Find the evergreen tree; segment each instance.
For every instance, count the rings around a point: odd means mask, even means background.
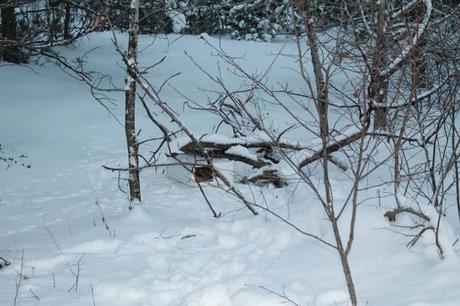
[[[226,32],[230,33],[231,37],[235,39],[239,39],[263,41],[271,41],[274,37],[282,32],[282,27],[278,22],[277,13],[281,12],[276,10],[281,3],[276,3],[276,1],[264,0],[256,0],[252,2],[237,0],[229,12],[225,27]]]

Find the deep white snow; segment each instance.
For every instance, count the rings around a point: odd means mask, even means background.
[[[239,203],[224,193],[212,188],[206,188],[209,198],[222,217],[214,220],[198,189],[172,181],[161,169],[142,172],[143,204],[128,212],[127,196],[118,190],[117,174],[103,169],[101,165],[126,166],[126,150],[121,125],[92,99],[87,88],[49,63],[40,65],[0,67],[0,142],[6,154],[17,156],[25,154],[32,168],[0,165],[0,256],[11,261],[11,266],[0,270],[0,305],[12,305],[18,288],[17,305],[172,306],[258,306],[289,305],[282,295],[303,306],[348,306],[348,296],[339,260],[334,250],[298,233],[264,212],[255,218]],[[460,306],[460,264],[457,259],[458,243],[441,262],[429,236],[412,249],[406,247],[408,238],[393,231],[382,214],[394,205],[394,198],[379,204],[377,200],[369,200],[359,207],[355,243],[351,253],[351,266],[361,306]],[[167,55],[165,62],[152,71],[149,77],[152,82],[161,82],[174,73],[182,73],[170,82],[177,90],[197,101],[204,102],[208,93],[201,89],[214,87],[184,53],[185,51],[212,73],[217,73],[219,60],[199,36],[158,36],[154,44],[144,50],[138,62],[150,65]],[[302,228],[332,241],[331,232],[318,202],[307,188],[293,184],[285,189],[241,189]],[[110,43],[111,33],[98,33],[83,40],[79,46],[61,49],[70,58],[79,56],[86,50],[97,47],[88,57],[89,68],[113,75],[115,82],[123,88],[124,67]],[[261,72],[268,66],[276,53],[283,47],[283,54],[295,54],[296,46],[288,40],[265,43],[223,40],[222,45],[232,55],[245,57],[240,62],[248,69]],[[218,120],[183,107],[184,98],[170,87],[165,87],[163,95],[197,133],[210,133]],[[271,78],[302,87],[292,58],[282,56],[272,69]],[[139,107],[140,138],[159,135]],[[114,95],[119,104],[109,106],[119,120],[123,116],[122,96]],[[339,188],[336,201],[344,200],[346,183],[333,179],[333,185]],[[453,220],[446,244],[456,238],[458,227]],[[240,80],[223,69],[227,82],[237,87]],[[149,46],[155,38],[141,37],[141,48]],[[269,110],[271,114],[283,124],[283,113]],[[126,36],[119,34],[120,43],[126,42]],[[22,280],[17,286],[22,263]],[[238,150],[244,157],[251,152]],[[217,38],[206,38],[218,43]]]

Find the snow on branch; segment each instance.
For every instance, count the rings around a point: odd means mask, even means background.
[[[414,47],[416,47],[420,40],[420,39],[426,31],[431,18],[432,8],[432,0],[424,0],[426,11],[424,17],[412,39],[411,43],[404,49],[402,51],[399,56],[394,59],[389,63],[387,67],[379,72],[380,77],[386,77],[394,72],[401,63],[406,60],[409,55]]]
[[[429,90],[424,91],[418,94],[414,97],[407,99],[410,100],[406,102],[401,104],[394,104],[388,105],[384,103],[379,103],[372,101],[372,107],[375,108],[396,109],[404,108],[415,104],[418,102],[431,96],[440,90],[446,83],[446,81],[450,78],[446,78],[446,80],[440,84]]]
[[[406,13],[416,6],[420,0],[413,0],[408,3],[392,14],[391,17],[392,19],[396,19],[399,16],[405,13]]]
[[[295,142],[274,142],[266,137],[253,135],[245,137],[233,138],[224,135],[214,134],[202,136],[199,140],[199,144],[187,138],[180,138],[173,141],[170,145],[172,155],[185,154],[201,156],[208,154],[214,158],[221,158],[235,161],[239,161],[248,164],[257,169],[280,162],[273,153],[276,148],[299,151],[308,149],[308,147]]]
[[[256,135],[234,138],[219,134],[203,135],[197,143],[187,138],[180,138],[173,140],[170,144],[171,155],[176,156],[182,154],[193,155],[203,157],[208,154],[214,158],[219,158],[242,162],[247,164],[257,169],[279,163],[279,157],[276,150],[284,150],[294,152],[304,152],[309,156],[315,156],[320,148],[308,146],[294,141],[274,141],[269,138],[262,135]],[[343,171],[349,170],[346,164],[331,156],[327,158],[335,165]]]
[[[332,143],[328,145],[324,148],[329,156],[333,153],[338,151],[343,148],[348,146],[365,136],[365,131],[364,133],[362,129],[358,131],[347,135],[343,135],[342,137],[338,138]],[[323,158],[323,149],[319,149],[303,159],[299,165],[299,169],[300,169],[314,162]]]

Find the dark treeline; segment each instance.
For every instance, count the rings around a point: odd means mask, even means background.
[[[110,29],[125,30],[129,27],[128,16],[130,0],[108,0],[86,1],[62,0],[0,0],[1,18],[1,29],[0,52],[4,62],[23,63],[32,55],[57,45],[66,44],[90,32]],[[205,32],[211,35],[227,35],[234,39],[240,39],[262,41],[270,41],[278,34],[293,34],[303,27],[295,22],[301,20],[301,16],[295,16],[290,0],[168,0],[145,0],[140,2],[140,34],[174,33],[199,34]],[[352,28],[356,30],[356,23],[363,23],[361,12],[367,10],[370,15],[374,6],[371,1],[360,3],[356,1],[329,0],[307,1],[317,19],[318,26],[323,29],[334,27]],[[454,10],[456,4],[454,0],[441,0],[434,3],[438,12],[446,12]],[[389,11],[404,5],[403,1],[386,1]],[[412,9],[407,12],[415,20],[420,13]]]

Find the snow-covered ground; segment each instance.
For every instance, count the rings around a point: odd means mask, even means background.
[[[143,205],[129,212],[126,195],[118,190],[117,174],[103,169],[102,165],[125,165],[125,147],[122,127],[93,100],[85,86],[68,76],[51,64],[41,65],[0,67],[0,142],[5,153],[16,157],[24,153],[31,168],[1,165],[0,176],[0,256],[11,261],[11,266],[0,270],[0,305],[13,305],[17,291],[16,305],[179,306],[257,306],[290,305],[282,295],[302,306],[348,306],[348,295],[339,260],[335,251],[294,231],[265,213],[254,217],[232,198],[215,189],[207,190],[209,198],[223,216],[219,219],[213,219],[198,189],[177,183],[167,178],[162,171],[143,171],[142,176]],[[359,207],[355,244],[351,253],[351,267],[361,305],[382,306],[460,306],[460,265],[454,253],[443,261],[433,252],[432,245],[421,242],[416,248],[406,249],[408,238],[393,231],[382,214],[395,203],[370,200]],[[207,93],[200,88],[212,88],[209,82],[184,53],[185,51],[212,73],[216,73],[218,57],[197,36],[159,38],[141,54],[141,64],[153,63],[165,56],[167,60],[149,74],[152,81],[162,81],[174,73],[182,72],[171,84],[195,100],[205,101]],[[284,189],[271,189],[255,190],[255,197],[304,229],[331,240],[330,230],[317,200],[304,188],[289,187]],[[80,46],[62,50],[69,57],[77,57],[86,49],[98,47],[88,58],[90,68],[112,74],[115,82],[122,85],[124,75],[107,33],[100,33],[83,40]],[[234,56],[244,56],[242,63],[248,69],[263,71],[282,47],[284,54],[295,53],[296,46],[287,40],[270,43],[224,41],[222,46]],[[209,133],[216,122],[208,116],[183,108],[184,99],[171,88],[166,88],[164,95],[196,133]],[[300,86],[299,77],[292,69],[296,66],[292,58],[282,56],[272,69],[272,78]],[[140,111],[139,124],[145,137],[156,133]],[[152,41],[152,37],[142,37],[141,44],[147,47]],[[121,104],[112,111],[120,118],[123,111]],[[227,75],[228,82],[237,86],[239,79]],[[333,180],[335,187],[344,183]]]

